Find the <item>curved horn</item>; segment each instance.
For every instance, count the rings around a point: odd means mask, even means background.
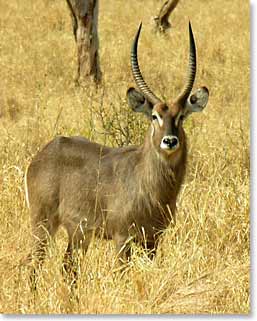
[[[189,35],[190,49],[189,56],[188,73],[187,77],[186,84],[176,100],[176,102],[183,106],[184,106],[185,103],[192,90],[196,74],[196,47],[194,39],[193,31],[192,30],[190,20],[189,23]]]
[[[153,93],[145,82],[141,73],[138,62],[137,55],[138,40],[139,38],[142,25],[142,23],[140,23],[140,25],[136,35],[132,44],[131,53],[131,66],[132,72],[135,82],[139,89],[145,97],[146,98],[154,105],[159,102],[161,102],[161,100],[156,96]]]

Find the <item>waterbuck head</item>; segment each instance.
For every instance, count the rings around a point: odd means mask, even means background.
[[[202,111],[208,102],[209,93],[207,87],[200,87],[195,93],[191,94],[196,74],[196,48],[193,34],[190,22],[189,23],[189,39],[190,47],[188,73],[185,85],[176,99],[169,103],[161,101],[150,89],[144,80],[139,67],[137,56],[137,51],[138,41],[142,25],[140,25],[132,45],[131,54],[131,64],[133,76],[139,91],[132,87],[128,89],[127,94],[128,103],[134,111],[144,113],[151,121],[150,141],[157,152],[165,158],[170,158],[179,153],[179,150],[183,148],[184,138],[184,131],[182,127],[183,121],[190,113]]]

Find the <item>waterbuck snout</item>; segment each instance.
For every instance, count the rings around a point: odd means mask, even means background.
[[[190,51],[188,73],[185,84],[177,98],[170,102],[161,101],[148,87],[141,74],[137,58],[137,49],[141,28],[141,24],[132,45],[131,56],[132,73],[138,89],[129,88],[127,92],[128,102],[133,111],[145,113],[151,123],[141,146],[131,146],[119,148],[112,148],[92,142],[82,137],[57,137],[46,145],[34,158],[28,168],[26,175],[26,197],[30,208],[31,214],[33,241],[32,257],[36,258],[39,263],[43,262],[48,237],[54,235],[60,225],[67,230],[69,240],[67,249],[64,259],[64,266],[68,271],[73,260],[74,249],[81,249],[86,252],[92,236],[99,236],[114,240],[119,261],[126,261],[130,255],[130,245],[128,241],[132,238],[145,246],[152,254],[156,249],[159,237],[175,218],[176,200],[185,174],[187,155],[186,137],[183,128],[183,122],[190,113],[200,111],[206,106],[209,94],[206,87],[199,88],[195,93],[191,94],[196,72],[196,51],[193,33],[189,23]]]

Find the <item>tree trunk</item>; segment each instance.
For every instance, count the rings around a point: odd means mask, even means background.
[[[93,79],[97,83],[101,81],[101,74],[98,51],[99,47],[98,30],[98,0],[66,0],[71,14],[73,29],[73,33],[77,44],[78,64],[78,69],[76,81],[81,85],[89,79]]]
[[[179,1],[180,0],[167,0],[163,5],[160,10],[159,15],[154,18],[155,22],[156,30],[163,33],[172,26],[168,20],[170,15],[176,7]]]

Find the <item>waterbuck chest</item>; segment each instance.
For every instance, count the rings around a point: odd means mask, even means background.
[[[114,163],[108,179],[102,185],[104,191],[106,208],[105,210],[108,229],[112,235],[118,229],[123,229],[128,230],[132,233],[140,231],[152,236],[157,233],[165,229],[169,224],[175,220],[176,199],[185,174],[185,160],[183,155],[183,163],[179,162],[179,166],[173,167],[166,163],[156,164],[154,160],[151,164],[146,164],[146,158],[142,159],[142,155],[138,150],[130,153],[129,161],[120,161],[119,157],[116,164]],[[106,178],[108,176],[102,175]],[[153,171],[150,170],[154,167]]]

